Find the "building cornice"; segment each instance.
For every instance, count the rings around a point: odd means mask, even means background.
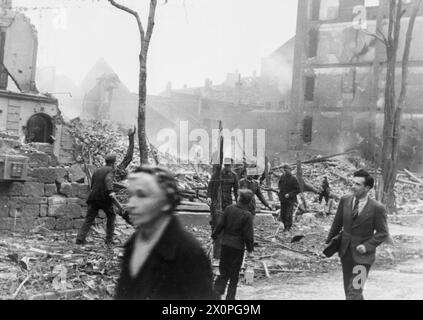
[[[58,101],[57,98],[40,95],[36,95],[27,93],[20,93],[9,91],[4,90],[0,90],[0,97],[4,97],[10,99],[18,100],[33,101],[54,104],[58,105]]]

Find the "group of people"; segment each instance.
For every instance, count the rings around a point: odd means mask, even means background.
[[[232,171],[230,160],[225,159],[223,170],[216,166],[208,186],[208,198],[211,214],[211,238],[215,241],[219,240],[220,252],[219,274],[214,282],[210,259],[199,242],[181,226],[173,211],[181,200],[176,181],[171,173],[158,167],[142,166],[129,175],[128,182],[129,199],[126,220],[134,226],[136,231],[126,243],[122,263],[122,267],[115,294],[115,299],[212,299],[221,299],[226,291],[226,300],[235,300],[239,276],[246,250],[248,255],[252,255],[254,248],[254,218],[256,209],[255,196],[269,209],[274,210],[262,195],[259,184],[250,174],[239,181],[236,173]],[[341,232],[342,241],[339,249],[344,277],[344,286],[347,299],[362,299],[362,286],[357,286],[355,281],[357,266],[362,266],[367,275],[374,260],[376,247],[385,241],[389,235],[387,225],[385,207],[367,195],[374,183],[373,179],[364,169],[354,173],[352,195],[342,197],[326,242],[328,243]],[[91,193],[87,200],[88,210],[85,222],[78,233],[76,244],[83,244],[90,228],[100,208],[107,214],[106,245],[112,245],[115,215],[113,211],[113,204],[116,200],[113,190],[113,170],[117,156],[111,155],[106,157],[106,166],[97,170],[92,177]],[[289,231],[292,226],[293,211],[300,188],[297,179],[292,175],[290,165],[283,165],[284,172],[279,182],[279,197],[281,205],[280,219],[284,225],[285,231]],[[237,202],[233,203],[232,193]]]

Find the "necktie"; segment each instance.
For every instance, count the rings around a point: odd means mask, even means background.
[[[358,209],[359,205],[359,201],[356,197],[352,213],[352,217],[353,221],[358,217]]]

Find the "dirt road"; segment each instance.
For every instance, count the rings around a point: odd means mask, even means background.
[[[392,236],[405,236],[413,239],[406,245],[409,249],[420,253],[414,255],[413,259],[398,263],[393,267],[376,266],[370,271],[369,278],[366,284],[364,293],[365,299],[372,300],[388,300],[392,299],[397,300],[423,299],[423,229],[419,228],[406,227],[390,224],[390,232]],[[241,300],[245,299],[260,300],[341,300],[345,299],[342,283],[342,274],[341,267],[339,264],[339,269],[327,273],[311,274],[290,275],[284,274],[279,276],[275,275],[270,279],[255,282],[253,286],[241,285],[238,291],[237,298]],[[339,259],[337,256],[330,259]]]

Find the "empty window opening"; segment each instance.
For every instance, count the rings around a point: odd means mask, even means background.
[[[54,141],[52,136],[53,132],[53,123],[51,117],[46,114],[39,113],[34,115],[29,119],[27,123],[27,127],[26,142],[29,143],[33,142],[34,143],[48,143],[52,144]]]
[[[306,143],[311,143],[312,141],[312,126],[313,118],[310,116],[308,116],[303,119],[303,141]]]
[[[305,90],[305,100],[308,101],[313,101],[314,99],[315,81],[315,77],[306,77]]]
[[[319,16],[319,20],[325,21],[337,19],[339,15],[340,1],[338,0],[321,0]]]
[[[312,58],[317,56],[318,46],[318,41],[319,31],[316,29],[311,29],[309,32],[309,39],[308,54],[308,58]]]

